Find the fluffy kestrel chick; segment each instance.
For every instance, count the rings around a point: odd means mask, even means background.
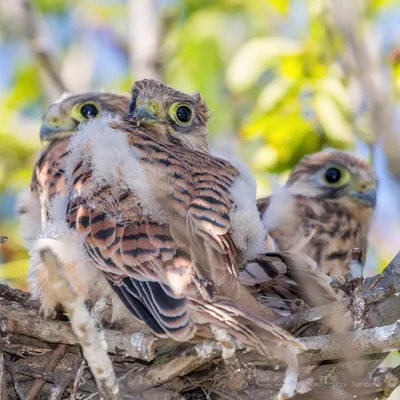
[[[22,233],[27,249],[31,250],[35,242],[44,235],[44,229],[48,220],[51,202],[57,195],[66,196],[66,190],[64,164],[65,152],[68,146],[70,138],[75,134],[82,124],[108,114],[121,116],[127,113],[130,102],[130,96],[121,94],[94,92],[63,95],[60,99],[51,105],[44,116],[40,134],[40,140],[50,142],[42,152],[35,164],[29,188],[20,195],[17,208],[22,225]],[[55,305],[55,299],[53,291],[47,281],[45,269],[40,266],[40,261],[33,256],[29,272],[29,281],[31,292],[42,299],[43,310],[50,311]],[[83,280],[78,277],[72,281],[78,282]],[[78,289],[83,285],[79,284]]]
[[[226,161],[207,154],[208,145],[206,133],[207,109],[200,95],[189,96],[150,79],[134,84],[129,116],[120,120],[100,120],[91,122],[71,140],[66,173],[70,191],[67,209],[67,222],[84,240],[86,252],[96,267],[103,272],[110,284],[133,316],[144,323],[157,335],[180,341],[187,341],[195,335],[198,324],[211,325],[213,333],[220,337],[221,329],[228,331],[232,336],[266,354],[271,345],[278,351],[277,344],[297,348],[301,347],[294,338],[271,322],[277,315],[260,305],[238,281],[238,267],[263,249],[264,232],[255,203],[255,182],[249,172],[235,167]]]
[[[376,201],[377,178],[373,168],[363,161],[352,155],[337,151],[325,151],[305,156],[294,169],[284,187],[269,197],[258,200],[258,208],[262,216],[263,222],[269,233],[277,242],[279,250],[291,250],[300,251],[306,254],[316,261],[321,271],[333,277],[341,276],[347,273],[346,261],[349,257],[352,249],[356,247],[361,249],[365,260],[367,248],[367,239]]]

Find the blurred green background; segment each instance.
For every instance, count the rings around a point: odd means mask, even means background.
[[[155,77],[174,87],[190,92],[200,90],[212,111],[210,135],[214,149],[232,152],[248,163],[259,182],[259,195],[266,195],[285,180],[289,171],[304,154],[330,147],[349,150],[374,164],[380,180],[378,205],[371,232],[367,269],[369,275],[385,267],[400,248],[400,192],[398,184],[400,176],[400,1],[387,0],[83,0],[2,0],[0,6],[0,234],[9,236],[9,242],[0,249],[0,280],[26,290],[28,255],[23,247],[14,210],[16,195],[28,185],[33,164],[40,148],[39,129],[41,118],[49,103],[57,99],[65,90],[76,92],[92,89],[128,91],[134,79]]]
[[[41,146],[38,133],[41,117],[49,103],[58,98],[64,90],[79,91],[94,89],[128,91],[134,79],[155,77],[174,87],[191,92],[200,90],[212,111],[210,134],[213,147],[234,153],[248,163],[259,181],[259,195],[265,195],[285,179],[290,169],[307,153],[330,147],[348,150],[374,163],[381,181],[378,207],[372,230],[367,270],[371,273],[385,266],[400,249],[398,173],[400,169],[397,159],[400,121],[398,113],[400,87],[400,2],[391,0],[158,0],[29,0],[13,0],[0,2],[0,234],[9,236],[9,241],[0,251],[0,280],[25,289],[28,255],[23,248],[14,211],[16,194],[28,185],[33,164]]]

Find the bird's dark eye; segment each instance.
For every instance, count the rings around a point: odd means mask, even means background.
[[[326,182],[332,184],[336,183],[340,180],[342,175],[339,169],[332,167],[330,168],[328,168],[325,173],[325,178]]]
[[[80,111],[83,116],[88,119],[93,118],[94,118],[98,115],[99,111],[97,107],[93,104],[86,104],[84,105],[83,105]]]
[[[176,109],[176,115],[178,120],[183,123],[186,123],[190,121],[192,114],[192,112],[190,108],[186,106],[182,105]]]

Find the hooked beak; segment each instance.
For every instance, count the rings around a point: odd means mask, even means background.
[[[69,136],[72,132],[72,130],[67,130],[63,128],[51,127],[44,125],[43,124],[40,130],[40,138],[41,142],[46,141],[51,141],[56,139],[60,139],[64,137]]]
[[[46,141],[51,141],[68,137],[75,133],[76,126],[66,126],[56,125],[49,122],[45,120],[41,127],[40,132],[40,138],[41,142]]]
[[[150,105],[145,103],[138,107],[135,111],[133,115],[137,122],[137,126],[144,125],[142,126],[147,126],[160,120],[159,119],[156,115],[155,115],[153,110],[151,109]]]
[[[376,204],[376,190],[374,189],[368,189],[364,191],[356,191],[350,192],[350,196],[363,205],[369,207],[374,208]]]

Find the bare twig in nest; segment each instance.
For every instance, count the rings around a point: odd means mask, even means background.
[[[345,298],[333,303],[315,308],[302,312],[278,319],[275,323],[284,329],[292,331],[299,329],[303,325],[315,322],[320,320],[335,313],[343,315],[349,310],[351,303],[350,298]],[[362,297],[365,304],[368,305],[390,298],[394,295],[392,288],[378,288],[368,292],[363,292]]]
[[[351,332],[344,334],[310,337],[299,339],[308,349],[298,357],[301,363],[315,363],[326,360],[330,360],[366,354],[370,354],[379,353],[394,349],[400,349],[400,319],[393,324],[387,326]]]
[[[83,360],[76,374],[74,381],[73,388],[72,388],[70,400],[75,400],[79,386],[84,370],[86,366],[86,362],[87,361]]]
[[[8,397],[7,389],[5,379],[5,374],[4,359],[4,355],[1,342],[0,343],[0,391],[0,399],[7,399]],[[2,340],[1,337],[0,340]]]
[[[41,259],[47,268],[49,280],[51,281],[57,295],[59,301],[67,312],[74,332],[78,338],[82,348],[83,354],[88,363],[96,382],[100,393],[104,399],[119,399],[119,391],[117,381],[111,361],[101,341],[94,324],[86,307],[69,282],[57,258],[50,249],[42,249],[40,252]]]
[[[18,381],[16,377],[16,373],[15,369],[9,366],[7,366],[7,368],[9,372],[13,383],[14,389],[19,399],[20,400],[26,400],[25,396],[21,387],[20,386]]]
[[[75,345],[80,344],[68,322],[48,320],[37,316],[38,310],[22,307],[18,304],[2,299],[0,291],[0,314],[8,332],[17,334],[21,334],[36,338],[44,342],[53,343]],[[156,340],[154,336],[140,333],[135,333],[131,334],[113,330],[103,330],[104,338],[107,344],[108,353],[121,354],[146,361],[151,361],[154,357],[154,353]]]
[[[40,309],[40,304],[38,300],[34,300],[30,294],[18,289],[12,288],[6,284],[0,283],[0,297],[12,301],[14,301],[26,306]]]
[[[46,372],[50,372],[54,371],[59,362],[64,355],[68,346],[61,343],[53,352],[48,364],[46,368]],[[34,400],[44,385],[45,381],[41,379],[35,379],[35,380],[29,389],[26,396],[27,400]]]
[[[120,381],[121,393],[138,393],[172,380],[179,376],[183,376],[193,371],[215,359],[221,356],[220,346],[214,342],[206,342],[199,345],[198,344],[194,350],[185,352],[182,354],[165,363],[150,368],[144,372],[138,373],[134,375],[125,375]]]

